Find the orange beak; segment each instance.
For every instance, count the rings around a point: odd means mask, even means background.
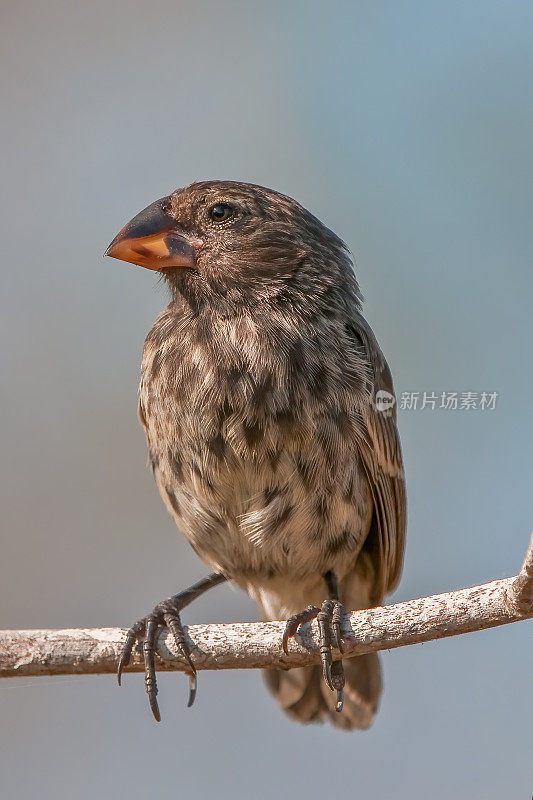
[[[152,270],[160,270],[179,267],[193,269],[196,265],[197,250],[202,246],[201,240],[188,235],[179,226],[176,221],[166,210],[170,201],[168,197],[164,197],[148,206],[125,225],[106,250],[105,255],[136,264]]]

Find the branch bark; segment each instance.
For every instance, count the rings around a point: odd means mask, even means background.
[[[489,628],[533,617],[533,533],[524,563],[517,576],[466,589],[381,607],[351,612],[345,624],[345,658],[369,652],[400,647]],[[0,631],[0,677],[51,675],[98,674],[115,672],[126,630],[119,628]],[[321,663],[316,624],[304,625],[291,645],[289,655],[282,653],[281,644],[284,621],[260,623],[246,623],[190,626],[186,631],[192,648],[192,658],[197,669],[281,668],[285,669]],[[186,670],[185,663],[176,649],[171,635],[162,629],[157,642],[158,670]],[[127,672],[143,672],[142,654],[136,651]]]

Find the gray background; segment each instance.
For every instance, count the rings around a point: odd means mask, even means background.
[[[499,391],[495,412],[400,411],[399,419],[407,469],[410,519],[404,577],[395,598],[405,599],[512,575],[521,563],[531,526],[531,331],[533,5],[529,2],[331,2],[127,3],[122,0],[2,2],[0,76],[2,90],[1,327],[2,357],[0,625],[4,628],[127,625],[162,599],[207,571],[172,527],[147,469],[144,440],[136,419],[136,394],[141,344],[166,295],[152,273],[101,257],[107,244],[127,219],[154,199],[196,178],[234,178],[266,184],[296,197],[346,239],[355,254],[368,316],[393,367],[397,391]],[[532,739],[531,628],[523,624],[384,654],[386,689],[380,713],[371,731],[346,735],[324,727],[300,728],[286,719],[267,695],[256,672],[201,673],[197,706],[186,710],[186,680],[180,675],[161,676],[162,725],[151,722],[140,676],[128,676],[121,691],[111,676],[3,681],[0,688],[2,797],[32,798],[271,797],[480,798],[529,798],[533,792]],[[255,619],[255,609],[243,595],[223,586],[186,612],[187,622]]]

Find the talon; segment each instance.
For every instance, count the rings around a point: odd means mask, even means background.
[[[315,619],[320,611],[320,609],[314,606],[310,605],[303,611],[290,617],[287,621],[282,639],[282,648],[285,654],[288,655],[288,642],[290,638],[294,637],[300,625]]]
[[[137,639],[138,634],[136,625],[129,629],[121,652],[117,669],[117,677],[118,685],[121,686],[121,680],[123,671],[128,665],[130,661],[133,648]]]
[[[154,717],[157,722],[161,722],[161,716],[157,700],[155,696],[149,696],[149,701],[151,710]]]
[[[282,642],[282,648],[285,654],[288,655],[288,645],[289,639],[294,636],[298,628],[298,624],[295,625],[293,621],[294,619],[292,616],[287,622],[283,635]]]
[[[332,683],[331,665],[328,661],[323,658],[322,663],[322,671],[324,680],[328,687],[333,691],[334,690],[333,681]]]
[[[190,668],[193,675],[196,676],[196,669],[192,661],[190,654],[188,650],[181,649],[182,654],[187,662]]]
[[[195,672],[194,674],[189,676],[189,696],[187,704],[188,708],[192,706],[195,700],[196,695],[197,691],[197,677]]]
[[[318,624],[322,674],[325,683],[333,691],[337,692],[335,709],[339,712],[343,709],[344,695],[343,690],[345,679],[342,661],[332,661],[332,642],[342,655],[344,651],[342,640],[342,620],[343,606],[337,599],[328,599],[322,603],[321,609],[315,606],[308,606],[302,613],[291,616],[287,621],[282,639],[282,649],[287,655],[289,639],[294,636],[299,626],[316,618]]]
[[[191,659],[190,650],[179,615],[182,609],[207,590],[225,581],[227,577],[218,573],[213,573],[184,591],[169,598],[156,605],[151,614],[135,623],[129,630],[118,661],[117,678],[120,686],[123,672],[129,664],[135,643],[142,644],[145,672],[145,685],[152,714],[157,722],[162,721],[157,698],[158,692],[155,665],[155,645],[158,628],[166,626],[170,630],[177,648],[188,665],[189,679],[189,687],[188,708],[193,704],[197,690],[196,669]]]
[[[118,685],[121,686],[121,681],[123,670],[128,666],[130,659],[131,655],[132,647],[128,649],[127,644],[123,649],[119,661],[117,671],[117,677]]]

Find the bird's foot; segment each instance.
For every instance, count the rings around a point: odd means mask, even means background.
[[[155,647],[156,637],[160,627],[167,627],[173,635],[176,646],[188,665],[189,682],[190,686],[189,691],[188,708],[193,704],[196,694],[197,684],[196,669],[191,659],[191,651],[186,638],[180,617],[180,611],[190,600],[190,592],[183,592],[183,598],[184,602],[180,602],[180,594],[176,595],[156,605],[151,613],[134,624],[129,630],[120,657],[117,672],[118,683],[121,684],[122,673],[129,663],[133,649],[137,643],[142,643],[145,669],[145,684],[151,710],[156,721],[160,721],[161,717],[157,700],[158,693],[155,666]]]
[[[290,638],[294,637],[300,625],[317,619],[319,631],[319,640],[323,678],[330,689],[337,692],[336,710],[340,712],[343,706],[343,690],[345,682],[345,677],[341,659],[333,662],[332,655],[332,642],[339,651],[343,654],[342,633],[342,616],[346,613],[342,604],[337,600],[328,599],[323,602],[321,607],[310,605],[303,611],[290,617],[287,621],[282,641],[283,651],[288,655],[288,642]]]

